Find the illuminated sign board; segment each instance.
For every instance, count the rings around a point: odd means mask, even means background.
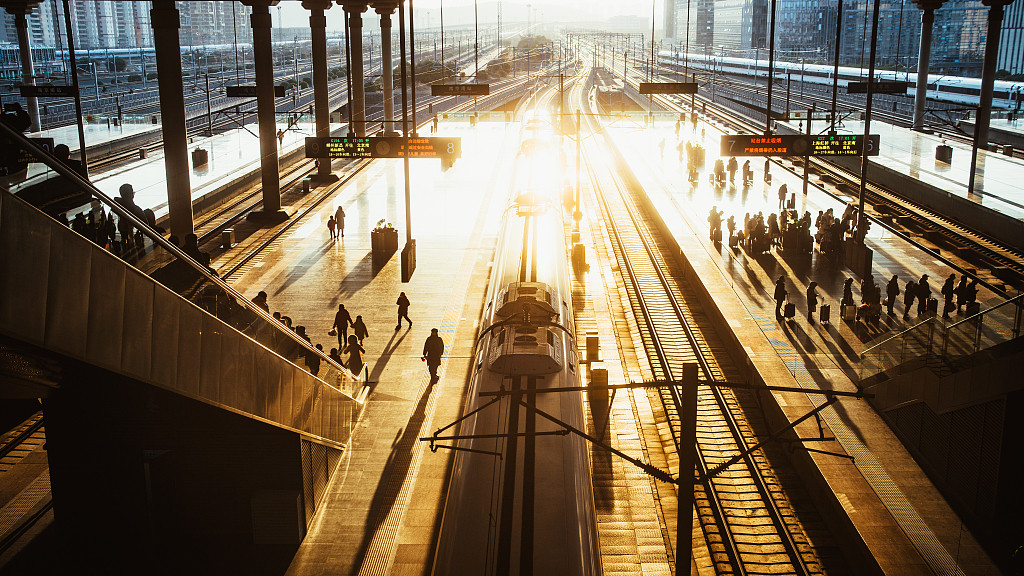
[[[20,95],[24,97],[73,97],[75,94],[74,86],[60,85],[38,86],[34,85],[23,85],[19,87]]]
[[[226,97],[257,97],[257,87],[254,85],[241,85],[237,86],[226,86]],[[275,97],[282,97],[286,96],[286,87],[282,85],[274,86],[274,93]]]
[[[431,96],[480,96],[489,94],[489,84],[435,84],[431,85]]]
[[[646,83],[640,82],[639,91],[640,95],[649,94],[696,94],[698,90],[697,83],[692,82],[688,83],[684,82],[668,82]]]
[[[810,155],[860,156],[863,152],[864,135],[821,135],[810,137],[811,149]],[[878,156],[880,139],[879,135],[868,135],[867,156]]]
[[[806,156],[845,155],[858,156],[862,154],[864,137],[860,135],[822,135],[816,136],[794,135],[723,135],[721,142],[721,156]],[[867,156],[879,155],[879,135],[868,135]]]
[[[327,138],[307,137],[305,144],[306,158],[442,158],[450,161],[461,157],[461,137],[398,137],[331,137]]]
[[[784,156],[795,155],[802,156],[808,153],[808,147],[807,137],[800,135],[723,135],[721,142],[721,156]]]

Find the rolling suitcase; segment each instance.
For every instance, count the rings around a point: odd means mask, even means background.
[[[791,318],[795,317],[795,303],[786,303],[784,309],[784,318]]]
[[[714,232],[714,242],[717,243],[721,243],[722,239],[722,233],[721,229],[716,229]]]
[[[855,305],[841,305],[841,318],[843,321],[852,322],[856,320],[856,314],[857,314]]]
[[[819,317],[820,323],[830,323],[830,305],[825,304],[820,307]]]
[[[980,303],[976,302],[968,302],[966,305],[966,313],[968,316],[972,316],[976,315],[980,313]]]
[[[729,237],[729,241],[728,243],[730,248],[734,248],[738,247],[738,238],[739,237],[734,234],[733,234]]]
[[[935,298],[928,298],[926,302],[926,311],[929,313],[937,313],[938,307],[938,300]]]

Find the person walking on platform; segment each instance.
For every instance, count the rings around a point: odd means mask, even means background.
[[[401,292],[396,303],[398,307],[398,322],[395,329],[397,332],[401,327],[401,322],[403,318],[407,321],[410,328],[413,323],[409,317],[408,313],[410,302],[405,293],[406,292]]]
[[[886,300],[887,312],[889,316],[893,316],[894,312],[893,308],[897,297],[900,293],[900,290],[898,286],[898,276],[894,274],[886,286]]]
[[[344,304],[339,304],[338,311],[336,314],[332,330],[336,330],[339,342],[339,348],[343,348],[347,340],[348,330],[349,325],[352,323],[350,314],[346,309]]]
[[[361,315],[357,315],[355,320],[352,324],[353,331],[354,335],[358,337],[358,341],[361,346],[364,338],[368,337],[368,331],[362,318]]]
[[[778,192],[779,204],[779,209],[783,211],[786,207],[786,198],[788,194],[788,186],[784,183],[780,185]]]
[[[735,173],[738,168],[738,164],[735,157],[730,157],[727,164],[727,168],[729,175],[729,181],[730,183],[734,182]]]
[[[748,184],[752,181],[752,177],[749,160],[745,160],[745,161],[742,167],[742,182],[744,185]]]
[[[334,216],[336,224],[335,225],[338,237],[344,238],[345,217],[346,215],[341,205],[339,205]]]
[[[945,319],[950,319],[949,312],[956,307],[954,299],[955,297],[955,274],[951,273],[944,283],[940,291],[943,297],[943,308],[942,317]]]
[[[358,338],[354,334],[348,337],[346,346],[342,349],[342,353],[349,353],[348,360],[345,365],[357,378],[362,371],[363,366],[362,355],[365,351],[362,346],[358,343]]]
[[[438,328],[433,328],[429,337],[425,340],[421,359],[426,361],[432,380],[436,381],[438,377],[437,370],[441,363],[441,359],[444,351],[444,343],[442,339],[438,334]]]
[[[329,231],[330,237],[332,240],[337,237],[336,232],[336,222],[335,217],[331,214],[327,223],[327,227]]]
[[[926,312],[927,304],[927,300],[931,297],[930,288],[928,284],[928,275],[924,274],[917,284],[917,296],[918,300],[917,311],[918,315],[922,315]]]
[[[780,276],[775,284],[774,297],[776,304],[775,313],[777,318],[781,318],[782,314],[782,307],[786,300],[788,292],[785,285],[785,276]]]
[[[917,294],[917,285],[913,280],[909,280],[905,288],[904,295],[905,312],[903,316],[904,321],[909,320],[913,304]]]
[[[818,298],[816,291],[817,286],[817,282],[811,281],[808,286],[806,291],[807,305],[807,314],[809,322],[814,323],[814,314],[817,308]]]
[[[663,138],[659,141],[658,145],[659,153],[659,157],[662,158],[664,157],[665,139]]]
[[[956,300],[956,306],[957,314],[961,314],[961,309],[967,302],[969,291],[968,283],[966,274],[962,274],[960,280],[955,289],[954,292]]]
[[[847,306],[854,305],[854,301],[852,292],[853,280],[852,278],[847,278],[844,283],[842,300],[841,301],[841,306]]]

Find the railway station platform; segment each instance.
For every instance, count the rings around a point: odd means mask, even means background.
[[[427,573],[444,501],[450,454],[442,449],[433,454],[420,438],[458,418],[471,365],[472,350],[496,238],[494,233],[505,203],[510,165],[496,166],[486,158],[512,156],[518,143],[518,131],[502,123],[481,123],[472,130],[467,122],[445,122],[444,133],[463,137],[463,157],[444,173],[436,160],[411,161],[412,231],[417,243],[417,269],[409,283],[401,283],[398,253],[378,270],[372,265],[370,232],[381,218],[395,225],[399,235],[399,250],[405,243],[403,168],[401,160],[378,160],[345,180],[320,209],[278,241],[276,247],[234,283],[247,296],[266,290],[271,310],[280,311],[305,327],[315,343],[322,343],[326,350],[339,345],[335,336],[327,336],[339,304],[344,304],[353,316],[361,314],[370,334],[363,343],[371,390],[362,419],[325,495],[321,512],[304,540],[287,573],[291,575]],[[432,328],[438,328],[446,347],[439,380],[433,383],[420,355]],[[326,222],[340,204],[346,211],[345,237],[334,242],[329,237]],[[398,294],[404,291],[409,298],[412,323],[395,330]]]
[[[680,138],[699,142],[703,128],[707,159],[697,185],[691,186],[675,152],[674,121],[657,121],[648,129],[639,121],[619,120],[607,125],[609,139],[624,156],[636,184],[643,188],[699,279],[713,298],[731,335],[762,374],[774,374],[778,385],[796,385],[806,389],[857,391],[859,354],[873,343],[920,321],[913,313],[909,322],[902,321],[902,297],[892,318],[883,314],[879,330],[865,331],[862,324],[841,322],[838,313],[844,279],[854,277],[854,300],[859,303],[859,278],[821,254],[790,256],[774,251],[758,258],[710,241],[707,215],[714,205],[724,212],[723,220],[734,215],[741,229],[744,213],[768,215],[779,210],[778,187],[784,183],[796,196],[796,208],[801,214],[831,208],[841,215],[849,198],[837,199],[812,184],[804,197],[801,178],[772,162],[772,185],[763,183],[763,158],[750,158],[755,183],[712,187],[707,178],[720,149],[720,132],[702,121],[695,132],[684,122]],[[837,441],[807,445],[856,457],[853,463],[835,456],[810,454],[885,573],[933,573],[998,574],[997,568],[889,426],[866,401],[844,398],[822,416]],[[894,274],[899,275],[901,291],[907,280],[929,274],[934,297],[951,267],[876,226],[866,239],[875,256],[872,270],[881,287]],[[808,322],[804,294],[810,280],[818,282],[820,304],[832,304],[832,321],[827,324]],[[791,321],[776,320],[772,290],[779,275],[785,276],[790,302],[796,303],[797,317]],[[824,402],[821,396],[775,394],[791,419]],[[898,155],[898,146],[885,149],[886,135],[882,128],[883,155]],[[993,299],[994,294],[982,292],[978,300]],[[665,153],[658,152],[663,138]]]

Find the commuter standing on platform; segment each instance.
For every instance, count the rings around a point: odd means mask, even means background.
[[[775,284],[774,297],[776,304],[775,313],[777,318],[781,317],[782,312],[781,312],[783,304],[785,303],[788,292],[785,285],[785,276],[780,276]]]
[[[898,286],[898,275],[893,275],[886,287],[886,303],[889,317],[894,315],[893,308],[897,297],[900,293],[900,290]]]
[[[817,308],[818,297],[816,292],[817,284],[815,281],[811,281],[808,286],[806,291],[807,303],[807,312],[808,320],[812,323],[814,323],[814,318],[813,316]]]
[[[750,164],[749,160],[745,160],[745,161],[742,167],[742,179],[744,185],[749,183],[752,179]]]
[[[734,156],[730,158],[727,164],[727,169],[729,173],[729,179],[730,183],[734,182],[735,171],[736,172],[738,168],[738,164]]]
[[[440,365],[442,356],[444,351],[444,342],[438,334],[438,328],[431,329],[431,334],[426,340],[423,347],[422,357],[421,359],[426,361],[432,380],[438,379],[437,370]]]
[[[940,291],[943,297],[943,309],[942,316],[945,320],[950,318],[949,312],[956,307],[954,299],[955,297],[955,274],[951,273],[944,283]]]
[[[786,205],[786,199],[788,192],[787,185],[783,183],[779,188],[778,192],[779,204],[779,209],[781,210],[785,209]]]
[[[410,328],[413,324],[408,315],[408,313],[410,302],[405,293],[406,292],[401,292],[396,303],[398,306],[398,322],[395,329],[397,332],[401,327],[401,322],[404,317],[408,323]]]
[[[913,280],[909,280],[905,288],[904,295],[905,312],[903,318],[905,320],[909,320],[911,309],[912,311],[913,304],[918,292],[917,284]]]
[[[339,304],[338,311],[331,329],[336,329],[339,342],[339,348],[343,348],[346,344],[349,326],[352,322],[350,313],[346,309],[344,304]]]
[[[918,301],[917,312],[919,316],[926,312],[927,302],[931,295],[928,283],[928,275],[924,274],[917,284],[917,295]]]
[[[335,214],[336,228],[338,236],[342,238],[344,237],[345,217],[346,215],[341,205],[339,205],[337,209]]]
[[[841,301],[841,306],[849,306],[854,305],[854,301],[852,292],[853,278],[847,278],[844,283],[842,300]]]
[[[336,225],[336,221],[333,215],[331,215],[327,223],[327,227],[329,231],[330,237],[332,240],[336,238],[336,230],[335,232]]]
[[[955,289],[954,292],[956,299],[956,304],[957,314],[961,314],[961,309],[968,301],[969,288],[966,274],[962,274],[960,280]]]

